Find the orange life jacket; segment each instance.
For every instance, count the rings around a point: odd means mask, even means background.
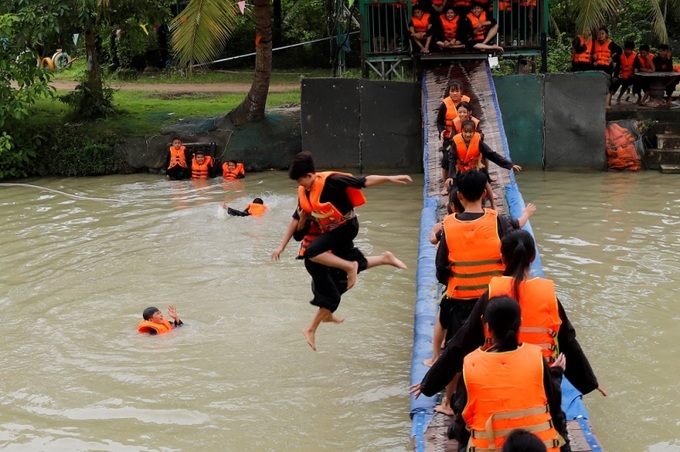
[[[483,167],[483,161],[480,144],[481,144],[481,136],[479,133],[475,132],[472,137],[469,144],[466,144],[461,134],[458,134],[453,137],[453,142],[456,152],[456,168],[457,172],[463,172],[474,169],[477,170]]]
[[[597,39],[594,43],[593,57],[594,61],[593,65],[600,66],[609,66],[611,63],[611,52],[609,46],[612,41],[608,38],[604,43],[600,43]]]
[[[300,248],[298,254],[298,259],[302,259],[308,247],[322,232],[321,230],[315,222],[311,222],[307,234],[303,238],[301,242]]]
[[[508,11],[508,12],[512,11],[512,5],[511,1],[507,0],[499,0],[498,5],[498,11]]]
[[[453,7],[461,9],[466,8],[470,9],[472,2],[472,0],[453,0]]]
[[[592,42],[591,38],[587,40],[581,35],[576,36],[579,40],[581,45],[585,45],[586,49],[581,53],[576,53],[572,48],[572,61],[575,63],[591,63]]]
[[[446,243],[449,251],[448,260],[451,266],[451,272],[447,286],[447,294],[448,298],[471,299],[476,299],[485,292],[492,277],[501,275],[504,269],[501,259],[500,240],[497,229],[497,211],[489,209],[484,209],[484,216],[471,221],[460,221],[455,214],[446,216],[443,221]]]
[[[223,175],[224,180],[234,180],[238,178],[245,175],[245,171],[244,168],[243,163],[237,163],[233,170],[229,170],[228,162],[222,163]]]
[[[468,399],[462,415],[471,434],[467,450],[482,451],[501,450],[508,434],[513,430],[519,428],[528,430],[542,440],[550,452],[559,452],[559,446],[565,443],[553,426],[543,382],[543,361],[540,347],[524,343],[515,350],[506,352],[489,352],[478,349],[466,356],[463,365],[463,377],[467,391]]]
[[[444,4],[446,0],[432,0],[431,4],[433,5],[431,6],[440,6],[444,5]]]
[[[175,166],[179,165],[180,167],[187,168],[185,153],[185,146],[181,145],[179,149],[177,149],[172,145],[169,150],[170,154],[170,162],[168,168],[169,169]]]
[[[631,52],[630,56],[626,56],[625,52],[620,55],[620,67],[619,78],[624,79],[628,79],[633,77],[633,68],[635,60],[637,55],[635,52]]]
[[[168,320],[164,318],[162,324],[157,323],[147,320],[142,320],[138,326],[138,333],[149,333],[151,330],[156,331],[157,334],[164,334],[169,332],[173,330],[173,326]]]
[[[462,131],[462,124],[463,122],[460,117],[456,117],[453,121],[453,127],[455,130],[456,134],[460,134]],[[479,120],[473,116],[469,116],[469,120],[473,121],[475,125],[475,131],[477,131],[478,130]]]
[[[424,13],[419,20],[416,16],[412,16],[412,21],[414,29],[416,33],[426,32],[428,30],[430,14],[428,13]]]
[[[320,202],[321,194],[325,185],[326,178],[334,174],[340,174],[350,176],[352,175],[348,173],[334,172],[330,171],[316,173],[316,177],[308,194],[302,185],[298,189],[298,201],[301,209],[311,215],[313,219],[323,231],[329,230],[339,226],[349,219],[353,217],[353,211],[344,214],[329,202]],[[361,190],[353,187],[347,187],[346,193],[353,207],[357,207],[364,204],[366,200]]]
[[[648,56],[646,60],[641,54],[637,54],[638,60],[639,60],[641,69],[651,69],[652,63],[654,56],[652,53],[648,53]]]
[[[446,107],[445,120],[445,126],[444,139],[450,139],[453,135],[453,120],[458,117],[457,110],[457,106],[451,98],[450,96],[446,96],[443,101]],[[470,102],[470,97],[463,95],[461,97],[461,102]]]
[[[493,277],[489,284],[489,299],[498,296],[508,296],[519,300],[521,311],[521,323],[519,331],[518,341],[522,343],[528,343],[540,346],[544,357],[550,364],[559,356],[559,349],[557,337],[562,321],[559,315],[558,304],[553,281],[541,278],[535,278],[519,283],[519,295],[514,294],[514,279],[509,276]],[[485,335],[486,339],[485,349],[491,346],[491,337],[488,331],[485,327]]]
[[[456,37],[457,30],[459,17],[455,15],[452,20],[448,20],[443,13],[440,17],[441,23],[445,40],[450,41]]]
[[[476,41],[483,41],[486,36],[488,30],[488,26],[483,26],[476,30],[477,25],[487,21],[486,12],[482,11],[479,17],[475,16],[473,13],[469,13],[467,16],[471,23],[472,35],[471,40]]]
[[[263,215],[266,212],[267,208],[265,205],[257,203],[251,203],[246,206],[245,210],[252,216],[259,217]]]
[[[192,160],[192,174],[191,179],[207,179],[209,175],[209,171],[213,164],[213,160],[211,156],[206,155],[203,164],[198,163],[195,154]]]

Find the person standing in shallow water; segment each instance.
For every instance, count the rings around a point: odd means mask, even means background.
[[[312,278],[312,290],[314,297],[310,303],[319,308],[311,323],[303,329],[303,333],[310,347],[316,351],[315,334],[318,327],[322,322],[341,323],[345,319],[333,315],[339,304],[343,293],[354,286],[359,272],[379,265],[390,265],[396,268],[407,269],[406,265],[389,251],[380,256],[366,256],[352,243],[359,230],[359,225],[354,208],[366,203],[361,188],[390,182],[401,184],[412,182],[411,176],[405,175],[386,176],[374,175],[355,177],[348,173],[332,172],[317,172],[310,152],[300,152],[294,159],[289,169],[289,177],[298,183],[298,205],[281,244],[272,254],[272,259],[277,260],[297,230],[301,220],[308,220],[314,222],[321,232],[307,247],[303,256],[306,268]]]

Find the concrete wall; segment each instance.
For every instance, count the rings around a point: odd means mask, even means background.
[[[362,172],[374,169],[393,169],[397,171],[422,172],[422,127],[420,107],[421,101],[420,85],[416,83],[357,79],[315,78],[303,80],[301,88],[301,123],[302,149],[312,151],[317,166],[326,169],[357,169]]]
[[[604,171],[606,163],[605,142],[604,137],[606,125],[605,111],[605,98],[608,88],[608,78],[601,72],[535,75],[531,74],[500,77],[494,79],[513,161],[521,165],[538,166],[548,169],[587,168]]]

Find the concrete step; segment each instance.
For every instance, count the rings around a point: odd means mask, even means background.
[[[659,170],[662,165],[680,165],[680,149],[645,149],[645,156],[646,164],[649,169]]]
[[[656,134],[657,141],[657,145],[658,149],[664,149],[668,150],[680,148],[680,134],[668,133]]]
[[[661,173],[672,174],[680,174],[680,165],[674,165],[662,164],[661,163],[660,168]]]

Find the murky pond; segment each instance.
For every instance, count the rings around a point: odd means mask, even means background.
[[[10,450],[408,450],[408,387],[415,291],[414,283],[420,210],[422,205],[422,175],[411,186],[374,186],[367,190],[368,204],[360,209],[359,248],[374,254],[390,249],[410,266],[405,272],[383,267],[362,274],[356,287],[346,294],[338,312],[348,319],[341,325],[322,325],[317,336],[318,353],[311,352],[300,331],[313,316],[308,275],[295,256],[298,244],[291,242],[280,262],[270,262],[270,253],[279,243],[295,204],[295,187],[282,172],[252,174],[237,184],[169,182],[153,174],[75,179],[41,179],[30,182],[75,195],[118,200],[110,201],[79,199],[33,188],[0,186],[0,312],[5,333],[0,360],[0,447]],[[585,397],[597,435],[607,451],[680,451],[680,385],[674,371],[680,339],[677,287],[680,282],[680,177],[649,172],[641,174],[523,172],[517,177],[525,200],[540,207],[531,221],[540,248],[545,275],[552,279],[602,384],[610,391],[610,398],[592,394]],[[176,304],[186,326],[163,337],[146,337],[135,332],[143,308]],[[218,205],[223,200],[240,209],[258,195],[271,209],[262,219],[226,217]]]

